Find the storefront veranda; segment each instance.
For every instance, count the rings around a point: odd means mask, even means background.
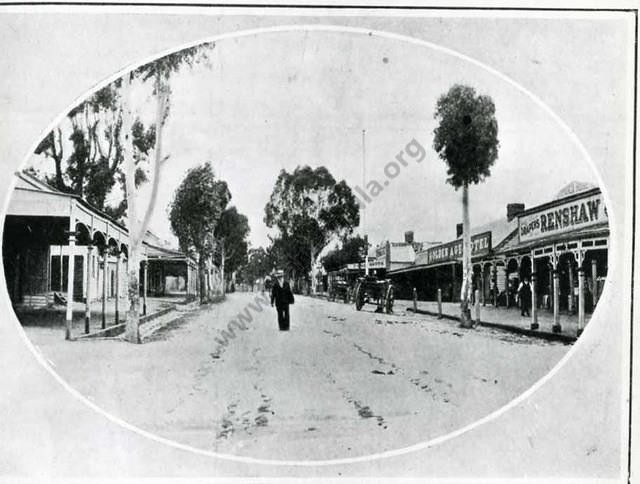
[[[472,230],[473,300],[477,296],[481,305],[488,305],[514,312],[514,317],[518,317],[520,310],[517,291],[520,284],[526,277],[532,285],[531,329],[539,329],[538,318],[541,310],[553,315],[553,332],[563,332],[562,317],[578,318],[577,334],[581,333],[586,323],[588,315],[593,312],[603,290],[608,268],[609,229],[606,208],[599,187],[562,197],[526,210],[521,210],[502,219]],[[459,302],[462,274],[462,238],[453,241],[430,248],[417,254],[414,265],[387,273],[394,283],[397,299],[411,299],[414,293],[418,300],[435,302],[439,291],[442,301]]]
[[[578,334],[582,332],[586,323],[586,315],[593,312],[602,293],[608,270],[609,229],[607,210],[599,187],[542,204],[518,214],[518,232],[516,237],[508,243],[491,263],[504,266],[514,289],[525,276],[532,282],[531,329],[538,329],[538,311],[547,310],[553,312],[553,331],[562,332],[562,315],[578,315]]]
[[[88,333],[95,315],[103,330],[106,325],[107,313],[112,313],[116,325],[121,321],[121,316],[127,308],[128,234],[126,227],[96,209],[79,197],[58,191],[26,173],[18,173],[18,180],[4,221],[2,253],[6,285],[15,312],[45,311],[55,306],[65,306],[65,338],[71,339],[73,313],[79,311],[78,302],[84,308],[84,332]],[[198,292],[193,261],[172,251],[160,250],[147,242],[148,233],[142,245],[139,280],[144,314],[147,304],[149,266],[162,270],[161,278],[165,278],[169,268],[178,264],[186,282],[179,287],[188,295]],[[152,283],[156,287],[155,271]],[[165,284],[163,280],[157,284]]]

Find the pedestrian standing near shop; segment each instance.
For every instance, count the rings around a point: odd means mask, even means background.
[[[289,306],[294,303],[294,297],[288,281],[285,281],[281,287],[279,279],[275,279],[271,295],[271,305],[275,305],[277,312],[279,329],[282,331],[288,331],[290,326],[290,321]]]
[[[529,281],[526,276],[520,284],[517,291],[519,298],[521,309],[521,316],[530,316],[531,296],[531,287]]]

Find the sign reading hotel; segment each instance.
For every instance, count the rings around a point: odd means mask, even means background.
[[[518,222],[518,230],[520,242],[525,242],[584,228],[608,222],[608,216],[602,193],[593,195],[570,201],[529,214],[520,216]]]
[[[451,242],[427,249],[427,264],[431,264],[456,260],[462,258],[463,248],[462,238]],[[471,237],[472,257],[488,254],[491,249],[491,232],[485,232]]]

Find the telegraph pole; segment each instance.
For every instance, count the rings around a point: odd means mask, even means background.
[[[366,207],[363,201],[362,205],[362,221],[363,231],[365,246],[364,256],[365,260],[365,276],[369,276],[368,245],[368,237],[366,233]],[[362,129],[362,186],[364,190],[366,187],[366,142],[365,138],[366,134],[366,129]]]

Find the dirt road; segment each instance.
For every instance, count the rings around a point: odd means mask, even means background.
[[[108,340],[73,342],[32,338],[63,378],[106,410],[139,427],[178,442],[213,451],[271,459],[325,459],[364,455],[403,447],[448,433],[487,415],[513,399],[547,373],[570,347],[486,329],[462,330],[452,322],[403,314],[390,315],[373,313],[373,305],[358,313],[353,306],[299,296],[291,310],[291,332],[278,332],[275,309],[258,304],[260,294],[235,293],[228,296],[226,302],[201,309],[171,324],[141,346]],[[221,336],[241,312],[244,320],[232,325],[236,336]]]

